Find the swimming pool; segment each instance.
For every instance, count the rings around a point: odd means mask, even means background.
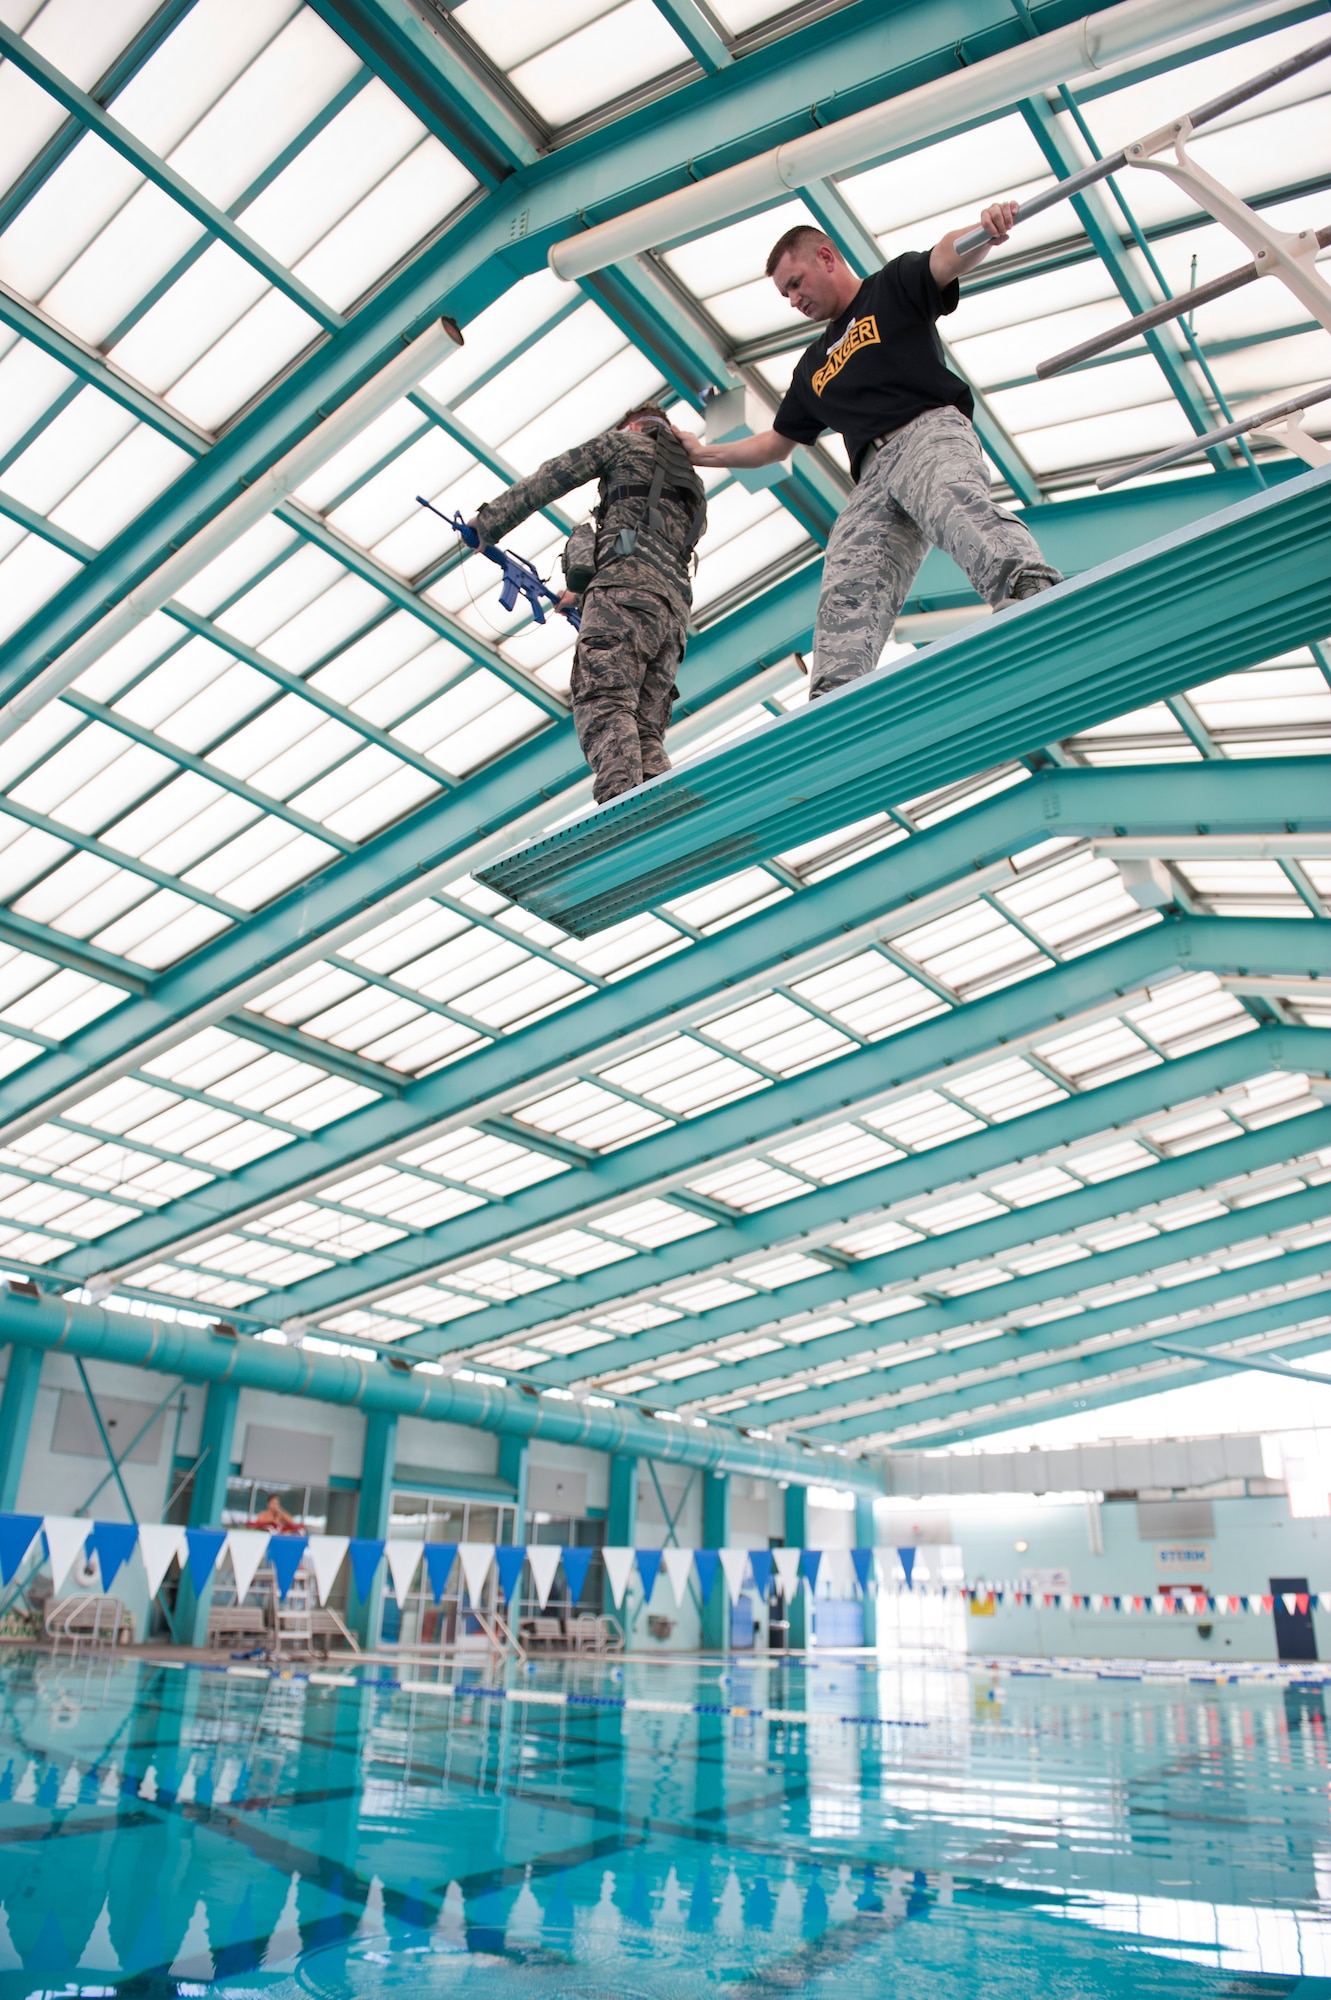
[[[970,1668],[543,1665],[509,1684],[548,1701],[416,1691],[336,1672],[332,1684],[132,1662],[83,1667],[20,1656],[0,1666],[0,1994],[328,1996],[410,1993],[664,2000],[707,1994],[1084,2000],[1089,1995],[1331,1994],[1331,1846],[1324,1695],[1320,1687],[1024,1680]],[[691,1711],[694,1704],[786,1710],[809,1721]]]

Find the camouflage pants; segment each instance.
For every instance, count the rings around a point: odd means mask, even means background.
[[[950,406],[927,411],[888,437],[869,464],[836,523],[827,548],[818,612],[810,695],[813,699],[874,669],[930,544],[943,548],[965,572],[978,594],[991,605],[1061,582],[1060,573],[1045,562],[1029,529],[990,500],[988,476],[976,431],[960,411]]]
[[[675,675],[684,652],[686,630],[683,615],[661,596],[636,588],[603,586],[587,592],[573,668],[571,689],[577,738],[594,776],[593,796],[597,803],[605,802],[672,768],[662,745],[672,708]]]

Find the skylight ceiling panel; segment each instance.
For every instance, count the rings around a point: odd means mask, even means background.
[[[269,775],[274,781],[259,787],[284,797],[285,789],[278,789],[288,769],[294,776],[293,790],[301,782],[298,764],[288,764],[291,753],[313,738],[312,766],[307,778],[339,756],[350,753],[361,739],[349,728],[295,694],[281,694],[258,714],[209,752],[209,762],[226,774],[248,782],[261,772]]]
[[[1224,989],[1214,974],[1184,975],[1154,990],[1148,1003],[1128,1009],[1127,1019],[1166,1052],[1175,1056],[1226,1038],[1234,1032],[1249,1032],[1258,1025],[1236,996]]]
[[[705,888],[675,899],[665,905],[666,912],[705,934],[710,934],[789,896],[792,892],[762,868],[754,867],[739,872]]]
[[[86,132],[0,235],[0,278],[21,296],[40,303],[63,273],[74,263],[102,228],[143,182],[138,170],[93,133]]]
[[[508,80],[549,126],[563,126],[691,60],[689,49],[650,0],[625,0],[513,66]]]
[[[456,777],[465,776],[548,725],[548,716],[525,696],[505,689],[504,684],[485,669],[471,677],[457,693],[461,696],[467,687],[486,697],[484,704],[474,703],[480,710],[458,726],[444,730],[431,742],[420,746],[431,759]],[[398,732],[408,741],[405,728]],[[437,703],[434,721],[439,720]]]
[[[1190,693],[1190,701],[1209,730],[1227,732],[1253,731],[1273,726],[1331,733],[1331,686],[1317,667],[1309,665],[1257,670],[1221,677]],[[1282,743],[1279,754],[1289,754]]]
[[[662,1129],[672,1121],[598,1086],[580,1080],[518,1109],[513,1116],[521,1122],[596,1151],[608,1151]]]
[[[143,180],[43,294],[42,305],[47,314],[88,341],[100,344],[203,235],[202,226],[178,203],[157,186]]]
[[[1122,322],[1129,311],[1105,272],[1102,296],[1046,315],[1036,314],[1031,320],[1019,319],[963,339],[952,338],[949,342],[956,359],[969,378],[987,389],[1002,381],[1030,376],[1034,361],[1061,352]],[[1020,294],[1027,288],[1016,284],[1009,291]],[[945,323],[951,335],[954,318]]]
[[[914,149],[900,158],[844,176],[837,185],[870,232],[876,234],[929,218],[945,207],[971,203],[976,209],[1024,184],[1050,178],[1047,163],[1022,117],[1014,111],[960,134]]]
[[[536,1270],[501,1257],[490,1257],[470,1267],[453,1272],[449,1281],[464,1291],[473,1291],[485,1297],[497,1300],[516,1298],[548,1287],[559,1281],[554,1274]]]
[[[925,1091],[897,1101],[881,1110],[864,1114],[864,1122],[883,1132],[911,1152],[927,1150],[984,1128],[982,1121],[961,1105],[953,1103],[936,1091]]]
[[[200,775],[185,771],[106,832],[105,839],[126,854],[156,860],[164,844],[171,843],[172,862],[180,867],[197,858],[204,848],[257,817],[256,809]],[[218,806],[224,808],[219,815],[212,811]]]
[[[404,574],[413,574],[424,566],[401,546],[409,539],[403,531],[421,526],[427,529],[431,538],[449,542],[449,531],[424,510],[417,507],[413,496],[418,492],[431,496],[441,492],[475,463],[469,451],[436,426],[408,446],[327,516],[332,526],[361,546],[372,549]],[[411,416],[421,417],[410,405],[401,405]]]
[[[873,234],[886,261],[908,252],[927,253],[947,232],[964,230],[977,222],[980,208],[992,197],[988,195],[954,203],[904,225],[895,224]],[[1039,248],[1063,242],[1070,233],[1068,211],[1057,206],[1023,222],[1020,252],[1028,255]],[[1051,185],[1054,177],[1047,168],[1036,178],[1020,184],[1004,183],[1003,197],[1027,202]]]
[[[97,548],[103,547],[194,461],[183,449],[145,424],[139,424],[49,513],[52,523]]]
[[[947,1010],[947,1003],[877,951],[868,951],[793,984],[792,991],[842,1020],[856,1033],[875,1040]]]
[[[707,304],[715,313],[716,300],[737,286],[761,282],[770,288],[773,324],[784,325],[790,317],[790,308],[785,306],[765,275],[765,264],[772,243],[790,227],[813,221],[812,213],[803,202],[795,198],[728,224],[666,251],[662,260],[687,291]]]
[[[520,1253],[523,1261],[575,1276],[631,1258],[636,1253],[629,1245],[610,1242],[585,1230],[571,1228],[524,1246]]]
[[[822,1184],[832,1185],[899,1160],[905,1156],[900,1150],[854,1124],[841,1124],[829,1128],[813,1136],[770,1148],[771,1157]]]
[[[167,391],[168,399],[186,416],[205,429],[216,430],[320,334],[319,323],[282,293],[271,289],[209,348]]]
[[[245,211],[245,227],[290,268],[343,220],[413,152],[422,140],[423,126],[381,80],[375,76],[313,139]],[[465,186],[471,179],[440,147],[441,186],[447,186],[449,165]],[[355,70],[355,63],[344,43],[339,45]]]
[[[174,384],[185,379],[192,366],[270,290],[264,276],[223,242],[214,241],[109,351],[109,358],[120,368],[156,392],[169,397]]]
[[[1029,383],[1015,388],[990,391],[989,398],[996,415],[1012,433],[1024,435],[1150,404],[1158,399],[1163,378],[1153,355],[1141,354],[1115,360],[1111,365],[1075,370],[1046,381]],[[1057,337],[1038,326],[1027,328],[1029,357],[1057,352]]]
[[[402,1164],[418,1165],[453,1180],[460,1180],[500,1196],[570,1170],[568,1164],[501,1138],[465,1127],[402,1154]]]
[[[336,856],[337,850],[309,835],[294,832],[283,822],[265,817],[195,866],[187,873],[186,882],[205,889],[244,910],[257,908]]]
[[[452,1004],[464,994],[513,967],[531,963],[531,955],[514,940],[501,937],[481,927],[455,920],[455,932],[434,948],[399,965],[393,976],[398,982],[441,1002]]]
[[[1092,765],[1129,762],[1198,761],[1201,754],[1186,735],[1168,707],[1161,703],[1091,727],[1075,739],[1079,756]]]
[[[72,795],[119,757],[126,747],[125,739],[115,730],[99,722],[90,722],[37,765],[17,784],[11,786],[9,796],[18,804],[43,813],[54,812]]]
[[[1161,1057],[1122,1021],[1113,1018],[1037,1044],[1035,1054],[1080,1088],[1096,1086],[1160,1063]]]
[[[12,1260],[31,1265],[42,1265],[74,1248],[74,1244],[70,1239],[52,1236],[48,1238],[32,1232],[0,1229],[0,1247]]]
[[[459,419],[492,442],[507,437],[537,417],[625,347],[625,336],[600,308],[588,302],[516,356],[485,386],[454,404]]]
[[[1051,949],[1069,953],[1105,940],[1111,932],[1115,935],[1159,920],[1158,913],[1142,910],[1128,894],[1112,861],[1092,861],[1089,867],[1050,870],[1046,897],[1023,912],[1012,900],[1020,891],[1001,892],[999,898],[1022,917],[1027,927]]]
[[[257,577],[277,561],[284,551],[294,552],[304,546],[296,532],[274,514],[265,517],[223,550],[195,576],[183,584],[177,594],[180,602],[193,611],[210,616],[231,599],[236,597]]]
[[[650,1198],[624,1209],[596,1218],[596,1229],[614,1236],[621,1237],[643,1248],[656,1248],[695,1234],[708,1232],[717,1226],[713,1220],[678,1206],[667,1199]]]
[[[705,1032],[770,1070],[789,1076],[840,1056],[856,1046],[849,1037],[780,996],[774,994],[706,1024]]]
[[[227,632],[257,647],[346,576],[346,572],[334,556],[310,544],[297,544],[292,553],[218,614],[218,622]]]
[[[691,1191],[743,1213],[756,1213],[766,1208],[781,1204],[813,1191],[808,1181],[763,1159],[742,1161],[701,1177],[689,1183]]]
[[[1033,1066],[1019,1058],[1010,1059],[972,1071],[952,1087],[952,1094],[968,1104],[987,1120],[997,1123],[1065,1099],[1068,1093]]]
[[[548,458],[614,426],[626,410],[645,402],[658,400],[665,390],[658,367],[627,342],[613,356],[521,430],[500,440],[503,451],[521,471],[528,472]]]
[[[1219,916],[1273,916],[1311,920],[1313,915],[1287,874],[1275,861],[1235,859],[1223,862],[1185,861],[1177,866],[1184,883],[1205,910]]]
[[[435,137],[425,134],[412,151],[297,263],[293,274],[336,308],[345,312],[461,204],[476,186],[475,180]]]
[[[335,659],[309,677],[310,685],[351,707],[378,726],[392,723],[469,664],[465,654],[445,641],[436,641],[424,623],[406,611],[394,611],[342,650]]]
[[[299,0],[246,0],[242,6],[231,0],[200,0],[181,19],[117,97],[114,112],[146,144],[163,156],[168,155],[245,73],[300,9]]]
[[[458,1007],[490,1028],[510,1032],[594,990],[572,973],[538,959],[531,959],[459,995]]]
[[[605,1081],[660,1104],[673,1115],[694,1116],[767,1085],[769,1081],[746,1065],[719,1054],[685,1036],[677,1036],[651,1050],[638,1054],[601,1072]]]
[[[17,1025],[37,1028],[51,1040],[58,1041],[74,1033],[120,1004],[126,997],[124,991],[68,969],[62,969],[39,989],[4,1008],[4,1018]]]
[[[1273,399],[1283,399],[1307,388],[1322,387],[1328,378],[1326,333],[1319,329],[1218,356],[1212,364],[1221,389],[1238,414],[1245,414]],[[1325,413],[1315,410],[1309,413],[1309,429],[1319,433],[1325,429]]]
[[[325,777],[309,792],[297,795],[291,802],[346,840],[364,841],[438,793],[441,788],[426,775],[396,760],[379,747],[369,747]]]
[[[31,1184],[26,1188],[0,1198],[0,1215],[34,1226],[56,1227],[79,1238],[94,1239],[110,1229],[133,1221],[141,1211],[100,1200],[90,1200],[74,1190],[55,1189],[39,1184]]]
[[[297,613],[289,622],[270,633],[264,643],[265,655],[279,665],[300,674],[356,636],[392,609],[389,599],[368,581],[344,571],[331,586]]]
[[[69,845],[39,829],[23,827],[20,823],[0,814],[0,900],[10,902],[38,876],[44,874],[69,852]]]
[[[32,535],[24,537],[0,564],[0,639],[6,638],[22,624],[82,567],[77,559]]]
[[[1162,376],[1156,400],[1074,421],[1034,426],[1020,431],[1015,438],[1036,474],[1049,475],[1076,468],[1111,463],[1162,450],[1187,441],[1194,433],[1181,407],[1169,393]]]
[[[702,1313],[754,1296],[753,1288],[724,1277],[716,1277],[663,1294],[668,1302],[688,1313]]]
[[[895,935],[894,948],[920,965],[929,975],[961,996],[976,995],[1048,967],[1051,962],[991,905],[977,901],[917,929]]]
[[[467,323],[465,346],[451,350],[421,385],[424,391],[445,406],[457,408],[471,384],[502,362],[561,310],[582,299],[577,286],[560,279],[545,266],[515,283],[505,294]]]
[[[427,900],[411,905],[349,943],[345,955],[377,972],[394,973],[418,960],[437,945],[473,929],[466,916],[437,902]],[[422,966],[420,976],[429,976]]]
[[[67,795],[51,813],[63,823],[83,832],[94,833],[113,823],[148,792],[166,783],[178,770],[171,760],[145,745],[128,743],[121,737],[117,755],[94,776]]]
[[[151,885],[124,870],[120,870],[93,856],[81,856],[73,858],[15,904],[16,913],[46,923],[65,935],[88,938],[152,896]]]
[[[78,486],[91,470],[136,427],[133,415],[94,389],[86,388],[52,420],[4,474],[6,492],[44,515]]]
[[[96,944],[154,970],[164,969],[229,927],[228,917],[170,891],[159,891],[93,938]]]

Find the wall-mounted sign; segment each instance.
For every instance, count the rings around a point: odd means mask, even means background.
[[[1211,1565],[1210,1545],[1205,1543],[1174,1542],[1156,1545],[1156,1565],[1159,1575],[1185,1575],[1208,1572]]]

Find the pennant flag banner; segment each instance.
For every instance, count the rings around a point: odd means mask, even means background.
[[[274,1534],[270,1540],[268,1553],[277,1583],[281,1601],[285,1602],[293,1581],[307,1550],[307,1537],[289,1534]]]
[[[0,1583],[10,1584],[31,1554],[47,1561],[58,1592],[87,1548],[96,1559],[102,1591],[129,1589],[138,1573],[127,1568],[137,1547],[150,1597],[158,1593],[174,1559],[186,1565],[196,1596],[206,1589],[225,1548],[238,1599],[270,1574],[283,1601],[304,1564],[324,1605],[343,1562],[349,1555],[357,1598],[366,1602],[384,1563],[398,1603],[404,1602],[415,1585],[423,1556],[433,1602],[441,1601],[460,1562],[459,1585],[474,1606],[481,1604],[493,1565],[504,1600],[513,1609],[522,1603],[524,1565],[539,1607],[547,1608],[561,1570],[571,1604],[581,1600],[596,1550],[590,1548],[403,1541],[199,1528],[0,1513]],[[804,1580],[813,1592],[824,1578],[835,1594],[881,1590],[966,1602],[979,1615],[1010,1607],[1109,1616],[1205,1618],[1289,1614],[1331,1613],[1331,1592],[1218,1593],[1188,1585],[1164,1586],[1141,1594],[1032,1589],[1010,1581],[944,1582],[918,1570],[916,1548],[639,1549],[613,1546],[598,1551],[611,1600],[621,1608],[636,1569],[645,1603],[650,1600],[663,1570],[680,1608],[695,1574],[703,1603],[709,1600],[720,1572],[733,1605],[747,1586],[765,1600],[774,1582],[788,1600]]]
[[[457,1544],[449,1542],[426,1542],[424,1550],[424,1558],[433,1601],[437,1604],[442,1597],[457,1556]]]
[[[662,1551],[662,1562],[678,1609],[683,1607],[694,1563],[694,1551],[690,1548],[669,1547]]]
[[[500,1545],[495,1548],[494,1559],[500,1585],[506,1605],[511,1605],[517,1591],[522,1570],[526,1561],[526,1548],[520,1545]]]
[[[528,1564],[536,1591],[538,1604],[542,1612],[546,1608],[559,1566],[561,1553],[559,1547],[554,1545],[529,1545],[526,1552]]]
[[[590,1548],[564,1547],[561,1552],[563,1570],[571,1601],[576,1604],[582,1595],[594,1551]]]

